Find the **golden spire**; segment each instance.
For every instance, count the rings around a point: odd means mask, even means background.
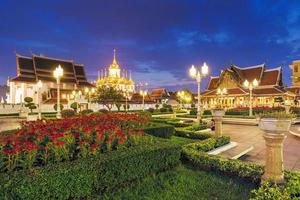
[[[114,49],[114,52],[113,61],[109,68],[115,68],[119,69],[119,66],[117,62],[116,55],[116,49]]]

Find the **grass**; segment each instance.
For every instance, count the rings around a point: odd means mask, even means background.
[[[174,169],[152,176],[150,176],[136,183],[130,187],[117,190],[113,193],[110,193],[105,196],[101,196],[99,199],[131,200],[140,199],[170,200],[181,199],[228,199],[232,200],[237,199],[248,199],[251,190],[255,188],[255,185],[235,178],[232,178],[214,173],[199,170],[189,165],[180,165]]]

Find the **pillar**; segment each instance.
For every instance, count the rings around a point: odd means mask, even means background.
[[[284,133],[279,134],[277,133],[273,134],[275,133],[266,132],[263,137],[264,137],[266,145],[266,155],[265,172],[262,178],[263,182],[265,180],[270,180],[275,183],[279,183],[279,184],[284,182],[284,176],[283,155],[283,141],[286,137]]]
[[[214,116],[215,124],[215,136],[218,138],[222,136],[222,117],[220,116]]]

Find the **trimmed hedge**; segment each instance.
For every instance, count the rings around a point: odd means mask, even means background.
[[[180,137],[184,137],[192,139],[198,139],[202,140],[210,138],[213,136],[210,132],[197,132],[192,129],[191,126],[190,127],[178,128],[175,129],[175,135]]]
[[[18,171],[10,173],[0,173],[0,196],[5,199],[73,199],[88,198],[98,193],[101,194],[111,191],[116,187],[125,186],[134,180],[143,178],[151,174],[170,169],[179,163],[180,153],[180,147],[166,143],[161,142],[154,145],[137,146],[127,149],[113,151],[96,158],[79,159],[72,162],[68,162],[51,164],[41,168],[35,168],[31,171]]]
[[[148,134],[154,136],[164,138],[169,138],[173,135],[174,135],[175,130],[174,126],[162,123],[152,123],[147,127],[143,128],[143,131]]]
[[[229,143],[230,141],[230,137],[226,136],[223,136],[219,138],[209,138],[205,140],[193,143],[188,144],[184,146],[185,148],[190,149],[196,150],[198,151],[202,151],[206,152],[214,149]]]
[[[234,160],[222,157],[215,155],[210,155],[202,151],[200,151],[184,146],[182,148],[182,154],[183,158],[187,160],[193,164],[193,165],[198,167],[201,169],[211,171],[216,171],[229,175],[241,178],[244,178],[256,183],[258,183],[264,171],[262,166],[252,163],[238,160]]]

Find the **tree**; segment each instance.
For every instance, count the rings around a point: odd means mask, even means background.
[[[79,106],[80,105],[76,102],[73,102],[70,107],[76,112],[77,112],[77,110]]]
[[[112,108],[116,103],[121,101],[123,97],[122,92],[114,87],[110,86],[99,86],[96,91],[93,95],[92,98],[92,102],[98,103],[99,104],[103,104],[110,112]]]
[[[60,110],[62,111],[64,107],[63,104],[60,104]],[[55,105],[53,107],[56,112],[57,110],[57,104],[53,104]]]
[[[183,96],[177,95],[176,95],[178,101],[184,104],[194,103],[193,102],[193,97],[192,92],[191,92],[187,89],[183,89],[179,91],[182,91],[183,91],[184,95]],[[176,94],[178,94],[179,90],[178,92],[177,90]]]
[[[118,110],[119,112],[120,110],[122,105],[121,102],[116,102],[115,104]]]
[[[30,110],[32,114],[33,111],[32,110],[37,108],[37,107],[33,102],[33,98],[29,97],[25,97],[24,100],[26,104],[25,103],[25,107],[28,107]]]

